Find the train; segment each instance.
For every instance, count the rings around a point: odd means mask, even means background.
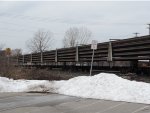
[[[147,36],[143,36],[137,37],[124,39],[105,42],[97,44],[97,48],[94,53],[93,65],[93,69],[98,70],[122,70],[122,72],[138,72],[143,71],[147,73],[149,73],[150,67],[150,62],[149,64],[150,58],[150,35],[145,35]],[[35,67],[42,68],[42,67],[49,68],[76,69],[88,70],[90,69],[92,54],[93,50],[91,48],[91,44],[87,44],[89,45],[83,45],[81,46],[79,45],[75,47],[63,48],[43,52],[27,54],[22,55],[18,56],[16,62],[17,66],[31,67]]]

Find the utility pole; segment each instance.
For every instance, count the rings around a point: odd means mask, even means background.
[[[150,36],[150,24],[146,24],[148,25],[149,33]]]
[[[136,36],[137,38],[139,33],[137,31],[136,33],[132,33],[135,34],[135,38]]]

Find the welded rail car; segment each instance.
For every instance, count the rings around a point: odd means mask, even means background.
[[[134,69],[143,68],[143,65],[139,65],[139,60],[150,60],[150,35],[147,36],[144,36],[126,39],[124,39],[116,41],[111,41],[102,43],[98,43],[98,46],[96,51],[95,49],[94,61],[93,65],[95,69],[116,68],[121,68],[119,67],[131,69],[134,68]],[[61,68],[74,67],[78,68],[80,67],[89,69],[91,61],[92,54],[91,45],[82,45],[84,46],[79,46],[54,50],[48,51],[41,53],[39,53],[27,54],[19,56],[17,60],[17,64],[23,66],[35,66],[56,67],[63,67]],[[149,68],[149,63],[145,63],[144,68]]]

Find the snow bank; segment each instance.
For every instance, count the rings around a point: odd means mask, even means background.
[[[68,95],[81,97],[85,98],[89,98],[102,99],[118,101],[123,101],[139,103],[143,103],[150,104],[150,84],[141,82],[131,81],[122,78],[117,76],[114,74],[100,73],[100,74],[93,76],[82,76],[70,79],[71,80],[63,81],[47,81],[41,80],[43,81],[33,80],[14,80],[1,77],[0,78],[0,92],[24,92],[33,91],[50,92]]]
[[[45,87],[43,86],[47,86],[45,85],[50,82],[47,81],[41,80],[40,81],[38,80],[17,80],[9,79],[4,77],[0,77],[0,92],[22,92],[37,91],[45,91]]]
[[[90,77],[84,77],[86,76],[74,78],[67,81],[57,82],[55,82],[55,89],[57,89],[56,92],[57,93],[75,96],[86,98],[104,99],[108,100],[121,101],[133,102],[140,103],[145,103],[150,104],[150,84],[141,82],[130,81],[117,76],[114,74],[110,74],[103,73]]]

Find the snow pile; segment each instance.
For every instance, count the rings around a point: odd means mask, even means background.
[[[71,80],[63,81],[47,81],[41,80],[43,81],[33,80],[14,80],[1,77],[0,80],[0,92],[26,92],[33,91],[50,92],[68,95],[81,97],[85,98],[89,98],[102,99],[118,101],[125,101],[130,102],[143,103],[150,104],[150,84],[141,82],[130,81],[117,76],[114,74],[100,73],[100,74],[93,76],[82,76],[70,79]]]
[[[50,83],[48,81],[40,80],[41,81],[37,80],[17,80],[9,79],[4,77],[0,77],[0,92],[22,92],[37,91],[45,91],[45,87],[43,86],[46,86],[46,83]]]
[[[55,89],[57,89],[56,92],[57,93],[75,96],[87,98],[104,99],[108,100],[121,101],[133,102],[140,103],[145,103],[150,104],[150,84],[141,82],[131,81],[124,79],[115,75],[116,74],[110,74],[102,73],[94,76],[84,77],[86,76],[74,78],[67,81],[57,82],[55,82]]]

